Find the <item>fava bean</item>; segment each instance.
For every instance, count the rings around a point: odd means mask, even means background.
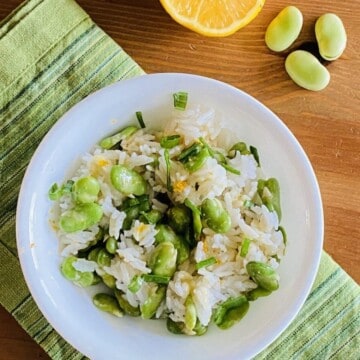
[[[77,257],[73,256],[69,256],[62,261],[61,268],[61,272],[65,278],[73,282],[77,285],[83,287],[94,285],[100,282],[100,277],[93,272],[81,272],[75,269],[73,265],[78,259]]]
[[[330,75],[328,71],[319,61],[315,56],[308,52],[303,50],[296,50],[287,56],[285,63],[285,68],[288,74],[293,81],[299,86],[309,90],[315,91],[319,91],[324,89],[328,84],[330,80]]]
[[[230,298],[225,301],[219,305],[216,309],[214,313],[214,323],[222,329],[227,329],[234,325],[234,324],[242,319],[246,314],[249,308],[249,303],[245,295],[241,295],[235,298]]]
[[[226,210],[222,206],[221,202],[217,199],[207,199],[202,202],[201,209],[203,218],[206,222],[209,228],[218,233],[225,233],[230,229],[231,225],[231,220],[230,216]]]
[[[147,187],[146,181],[144,179],[139,173],[122,165],[115,165],[111,167],[110,175],[111,183],[115,189],[124,194],[128,195],[132,194],[138,196],[145,194]]]
[[[157,288],[152,288],[148,297],[145,301],[140,307],[141,313],[142,318],[147,319],[151,319],[156,313],[156,311],[165,297],[166,293],[166,287],[160,286]]]
[[[98,275],[93,272],[80,272],[80,278],[77,280],[73,281],[74,283],[75,284],[81,287],[86,287],[98,284],[101,280],[101,279]]]
[[[260,297],[265,297],[271,294],[272,292],[272,291],[259,287],[249,291],[246,295],[247,299],[250,301],[254,301],[258,299]]]
[[[125,128],[116,134],[113,135],[105,138],[101,141],[99,145],[104,149],[109,149],[113,147],[120,142],[131,135],[138,130],[138,128],[134,126],[130,126]]]
[[[115,254],[118,247],[117,241],[114,237],[110,237],[106,240],[105,247],[106,249],[109,254]]]
[[[115,289],[116,287],[116,278],[113,276],[107,273],[103,273],[105,274],[101,275],[101,278],[104,284],[111,289]]]
[[[168,316],[166,324],[168,331],[174,334],[184,334],[184,332],[185,324],[182,322],[176,322],[174,321],[169,317]]]
[[[267,46],[273,51],[280,52],[285,50],[292,45],[299,35],[302,28],[303,22],[303,18],[302,14],[299,9],[294,6],[287,6],[273,19],[267,28],[265,35],[265,41]]]
[[[267,180],[260,179],[258,182],[258,191],[260,195],[261,199],[264,204],[270,211],[275,211],[277,214],[280,222],[282,216],[280,200],[280,187],[278,182],[276,178],[270,178]],[[265,187],[267,189],[264,191]]]
[[[95,306],[101,310],[109,313],[113,315],[118,317],[122,317],[123,316],[123,312],[120,307],[115,297],[112,296],[108,294],[102,293],[97,293],[93,298],[93,302]]]
[[[326,60],[331,61],[335,60],[341,56],[346,47],[347,37],[345,29],[342,20],[336,15],[331,13],[327,13],[319,17],[315,25],[315,33],[317,41],[319,48],[320,55]]]
[[[120,290],[116,289],[114,290],[114,294],[116,298],[121,309],[128,315],[136,317],[141,315],[141,313],[139,307],[135,307],[129,304],[129,302],[123,297],[123,293]]]
[[[65,278],[66,278],[71,281],[75,281],[80,279],[80,273],[73,267],[74,261],[75,263],[78,259],[78,258],[74,256],[70,256],[66,258],[65,258],[62,263],[60,269],[61,267],[61,272]]]
[[[158,232],[155,237],[156,242],[159,243],[166,242],[171,242],[174,246],[177,251],[177,264],[180,264],[184,262],[189,256],[190,251],[188,246],[184,239],[180,236],[176,234],[170,226],[164,224],[160,224],[157,228]]]
[[[148,262],[148,265],[151,270],[153,274],[163,276],[172,276],[176,270],[177,252],[173,243],[169,242],[162,242],[156,246],[152,253]]]
[[[91,203],[97,201],[99,190],[100,192],[100,187],[99,183],[95,178],[91,176],[87,176],[79,179],[75,182],[73,186],[73,190],[72,194],[75,202],[80,203]]]
[[[251,261],[246,266],[247,271],[249,275],[258,286],[266,290],[273,291],[279,289],[279,277],[275,270],[269,265],[261,262]]]
[[[192,331],[196,325],[197,319],[197,315],[196,308],[193,301],[191,296],[188,296],[185,302],[185,314],[184,321],[185,325],[188,330]]]
[[[101,247],[97,247],[93,249],[88,253],[87,258],[88,260],[97,262],[97,257],[101,249]]]
[[[103,213],[101,206],[95,203],[87,203],[85,204],[78,204],[72,209],[68,210],[61,214],[59,223],[60,227],[64,232],[69,233],[84,230],[98,223],[102,217]]]
[[[180,205],[179,206],[175,206],[170,208],[167,212],[168,220],[169,224],[177,233],[181,234],[185,234],[191,222],[191,212],[186,206]]]
[[[111,260],[113,257],[113,255],[109,253],[106,249],[101,248],[97,254],[96,261],[100,266],[110,266],[111,264]]]
[[[198,319],[195,326],[193,329],[193,331],[197,334],[195,335],[200,336],[206,333],[208,329],[208,327],[201,324],[201,323]]]

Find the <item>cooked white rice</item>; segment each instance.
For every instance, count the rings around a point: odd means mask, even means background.
[[[201,238],[191,253],[190,258],[180,265],[167,286],[166,297],[156,313],[156,317],[168,316],[176,322],[184,322],[185,312],[185,300],[191,295],[195,306],[198,319],[205,326],[209,324],[214,308],[229,297],[235,297],[257,287],[247,274],[246,265],[249,261],[261,261],[276,268],[284,253],[285,247],[282,233],[278,231],[279,221],[276,212],[268,210],[266,206],[253,205],[249,208],[244,206],[245,201],[252,199],[256,193],[258,180],[265,177],[252,155],[241,155],[238,151],[235,157],[229,161],[229,165],[239,170],[241,174],[237,175],[227,171],[213,158],[209,157],[201,168],[190,174],[180,162],[171,161],[170,176],[174,191],[168,195],[174,203],[183,203],[187,197],[196,205],[200,205],[204,199],[218,198],[231,217],[231,228],[226,234],[218,234],[209,228],[204,227]],[[166,166],[164,152],[159,143],[159,133],[142,129],[121,142],[121,150],[104,150],[97,146],[92,152],[83,156],[80,166],[72,177],[74,181],[83,176],[91,175],[99,181],[101,190],[98,202],[103,208],[103,216],[99,224],[84,231],[69,233],[58,230],[62,256],[76,255],[88,246],[98,232],[100,226],[107,229],[108,234],[118,240],[118,249],[109,267],[99,267],[95,262],[79,259],[74,266],[79,271],[95,271],[102,275],[106,273],[116,278],[116,287],[124,293],[124,298],[133,306],[141,306],[146,300],[152,288],[158,286],[153,283],[142,282],[140,289],[135,294],[127,289],[134,276],[152,273],[147,263],[155,245],[156,226],[142,223],[139,219],[134,221],[130,230],[123,231],[122,228],[126,213],[118,209],[126,197],[112,187],[109,174],[111,167],[116,164],[123,164],[141,173],[149,185],[148,193],[154,209],[165,212],[169,206],[156,197],[157,193],[167,193]],[[221,134],[223,127],[221,116],[213,109],[200,104],[185,111],[174,111],[173,118],[169,120],[162,134],[167,135],[179,134],[182,138],[182,143],[170,150],[170,157],[174,160],[181,151],[202,137],[209,144],[225,154],[228,149],[222,149]],[[59,202],[60,214],[74,206],[70,196],[63,196]],[[216,264],[196,270],[195,263],[215,256]],[[239,250],[245,237],[251,239],[248,253],[244,257],[240,257]],[[153,166],[154,157],[158,157],[159,167]]]

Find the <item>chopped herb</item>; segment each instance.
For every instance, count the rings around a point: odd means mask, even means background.
[[[143,282],[143,280],[141,276],[137,275],[135,275],[130,282],[128,286],[128,290],[132,292],[133,293],[135,293],[139,291]]]
[[[248,253],[249,248],[251,240],[247,238],[244,238],[244,239],[241,246],[240,255],[242,257],[246,257],[246,256]]]
[[[278,227],[278,231],[280,231],[282,233],[284,245],[286,246],[287,244],[287,235],[285,229],[281,226]]]
[[[143,119],[142,113],[141,111],[137,111],[136,114],[136,116],[141,128],[145,128],[146,127]]]
[[[217,263],[217,261],[215,257],[212,257],[208,258],[197,263],[195,267],[196,267],[197,270],[201,269],[201,268],[209,266]]]
[[[179,145],[180,141],[181,140],[180,135],[172,135],[168,136],[165,136],[161,138],[160,142],[160,146],[163,148],[170,149],[178,145]]]
[[[189,208],[192,212],[193,224],[194,237],[197,241],[198,240],[201,234],[202,228],[201,216],[201,212],[197,206],[190,200],[187,197],[184,202],[184,205]]]
[[[233,173],[234,174],[239,175],[242,173],[237,169],[236,169],[228,164],[226,162],[226,157],[218,151],[212,149],[205,141],[203,137],[199,138],[200,141],[203,145],[208,151],[209,155],[217,161],[219,165],[220,165],[229,172]]]
[[[250,200],[249,201],[248,199],[244,201],[243,205],[245,208],[249,208],[255,204]]]
[[[242,174],[241,173],[238,169],[236,169],[233,167],[225,163],[220,163],[222,162],[218,163],[226,170],[231,173],[238,175]]]
[[[190,156],[194,156],[198,154],[199,154],[203,147],[202,145],[196,142],[189,147],[184,149],[178,156],[178,160],[182,162],[186,162]]]
[[[73,184],[74,186],[74,181],[72,180],[68,180],[67,182],[60,187],[59,186],[57,183],[54,183],[50,188],[48,193],[49,199],[53,201],[58,200],[64,195],[66,194],[70,194],[72,192]]]
[[[166,166],[167,184],[167,189],[170,193],[172,190],[172,188],[170,174],[170,168],[171,166],[169,153],[168,149],[165,149],[164,154]]]
[[[188,93],[180,91],[181,92],[174,93],[173,95],[174,103],[174,107],[179,110],[185,110],[187,104],[188,94]]]
[[[252,153],[248,150],[246,143],[242,142],[239,142],[235,144],[230,148],[228,155],[230,158],[234,158],[236,156],[236,152],[239,151],[241,155],[248,155]]]
[[[143,276],[142,274],[142,279],[146,282],[152,282],[160,284],[168,284],[171,278],[170,276],[164,276],[152,274],[144,274]]]
[[[258,166],[260,167],[260,161],[257,148],[253,146],[250,146],[250,151],[256,161]]]

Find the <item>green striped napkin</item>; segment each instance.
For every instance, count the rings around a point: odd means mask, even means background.
[[[66,111],[90,93],[118,80],[143,74],[141,68],[110,38],[105,34],[73,0],[31,0],[26,2],[0,24],[0,171],[1,177],[0,190],[0,302],[15,318],[30,335],[54,359],[79,359],[84,357],[63,340],[46,321],[31,297],[23,278],[17,255],[15,236],[15,216],[17,196],[25,169],[38,144],[49,129]],[[327,254],[323,253],[319,272],[312,291],[299,315],[285,332],[270,346],[255,358],[259,359],[360,359],[360,291],[358,286]]]

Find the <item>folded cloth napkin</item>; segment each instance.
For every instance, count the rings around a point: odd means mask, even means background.
[[[17,256],[15,236],[15,215],[18,191],[27,165],[34,151],[43,137],[53,124],[72,106],[90,93],[115,81],[143,74],[142,69],[110,38],[105,34],[73,0],[31,0],[24,3],[0,24],[0,172],[1,176],[0,191],[0,302],[32,337],[54,359],[79,359],[84,357],[61,338],[42,315],[33,300],[24,281]],[[358,286],[327,254],[323,252],[320,268],[312,291],[298,316],[277,340],[255,358],[257,359],[356,359],[360,359],[360,291]]]

